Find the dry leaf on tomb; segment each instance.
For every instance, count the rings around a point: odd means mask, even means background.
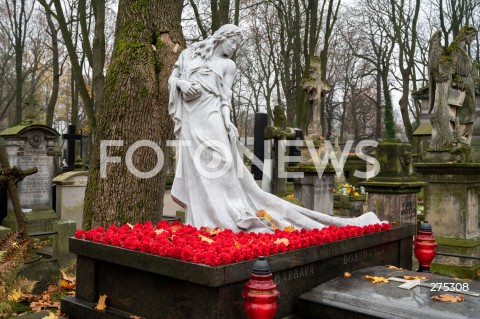
[[[431,299],[434,300],[444,302],[454,302],[452,303],[459,302],[463,302],[464,300],[464,299],[463,295],[460,294],[456,297],[452,295],[448,294],[444,294],[442,295],[436,296],[432,296]]]
[[[200,237],[202,242],[203,241],[204,241],[208,243],[212,243],[215,241],[207,237],[200,234],[198,234],[198,237]]]
[[[54,313],[50,312],[49,311],[49,315],[42,318],[43,319],[58,319],[58,315],[57,317]]]
[[[393,265],[387,265],[385,266],[389,269],[396,270],[403,270],[403,268],[400,268]]]
[[[97,306],[96,305],[95,310],[97,310],[102,311],[106,309],[106,301],[107,295],[100,295]]]
[[[424,280],[427,278],[423,276],[410,276],[404,275],[404,277],[403,275],[404,279],[409,280]]]
[[[163,229],[156,229],[155,231],[156,235],[158,235],[166,231]]]
[[[276,240],[275,239],[274,244],[276,244],[277,245],[281,243],[285,244],[287,247],[289,244],[289,240],[286,238],[280,238]]]
[[[364,277],[371,280],[374,283],[389,283],[389,280],[383,277],[374,276],[366,275]]]
[[[257,211],[256,214],[257,217],[265,217],[263,216],[268,215],[265,210],[261,209]]]
[[[296,229],[292,226],[287,226],[283,228],[283,231],[292,232]]]
[[[345,278],[350,278],[352,276],[349,272],[345,272],[344,275]]]
[[[219,229],[212,228],[208,230],[208,232],[211,236],[215,236],[216,235],[224,230],[223,228]]]

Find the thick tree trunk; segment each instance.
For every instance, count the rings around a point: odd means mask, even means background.
[[[166,169],[165,164],[161,172],[150,178],[136,177],[126,164],[127,149],[133,144],[141,140],[147,140],[156,143],[167,157],[166,139],[171,136],[172,123],[168,115],[168,101],[169,97],[167,81],[184,43],[180,22],[181,1],[175,0],[143,1],[120,0],[118,14],[113,58],[106,77],[104,92],[104,103],[98,115],[97,135],[91,154],[91,166],[85,199],[84,220],[84,227],[149,221],[156,222],[161,218],[162,214]],[[138,171],[147,172],[154,170],[157,164],[157,153],[149,147],[141,147],[133,154],[132,164]],[[123,147],[107,147],[107,156],[118,156],[122,163],[108,163],[105,178],[100,177],[100,143],[105,140],[123,140]]]

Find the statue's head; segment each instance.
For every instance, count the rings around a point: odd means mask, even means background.
[[[466,25],[460,29],[458,34],[455,40],[457,43],[462,41],[466,44],[470,44],[473,40],[475,37],[477,33],[477,29],[476,28],[472,26]]]
[[[235,25],[231,24],[226,24],[221,27],[205,40],[192,44],[192,48],[194,51],[196,56],[200,56],[204,60],[208,60],[212,55],[217,47],[227,41],[234,42],[235,46],[231,53],[226,55],[230,58],[236,50],[243,40],[243,36],[241,31],[239,27]]]

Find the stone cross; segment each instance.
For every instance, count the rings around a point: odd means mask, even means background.
[[[320,113],[321,115],[320,105],[321,95],[327,92],[331,89],[327,81],[321,77],[321,64],[320,57],[316,56],[313,56],[310,61],[309,75],[302,78],[302,86],[309,97],[311,105],[311,111],[309,120],[309,126],[306,134],[308,139],[315,139],[321,135],[322,127],[321,118]]]
[[[76,126],[74,125],[69,125],[68,128],[67,134],[62,134],[62,139],[67,141],[67,157],[66,161],[67,165],[62,168],[62,171],[65,172],[74,170],[75,158],[75,151],[76,141],[82,139],[82,135],[76,134]]]

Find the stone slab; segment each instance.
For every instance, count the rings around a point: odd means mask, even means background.
[[[457,283],[461,285],[468,283],[469,291],[480,292],[480,282],[461,281],[446,277],[404,270],[399,271],[391,270],[384,266],[377,266],[352,272],[350,278],[340,277],[327,282],[300,296],[299,301],[299,315],[303,318],[342,319],[362,318],[407,319],[417,318],[428,319],[464,319],[479,318],[480,310],[480,297],[464,295],[465,301],[456,303],[434,301],[430,297],[447,293],[443,291],[430,291],[432,288],[422,287],[416,287],[409,290],[398,288],[402,283],[392,281],[388,283],[374,284],[362,276],[366,275],[401,278],[405,275],[427,276],[428,280],[424,283]],[[447,292],[456,296],[459,293]]]
[[[214,318],[245,319],[241,294],[249,277],[254,260],[217,267],[195,264],[82,240],[70,238],[70,251],[77,254],[77,289],[75,297],[62,299],[62,312],[68,314],[71,319],[89,317],[87,303],[96,303],[100,294],[108,294],[110,302],[108,310],[131,313],[148,318],[157,318],[160,313],[162,318],[200,318],[210,319]],[[388,231],[307,248],[268,257],[274,279],[282,296],[278,306],[277,316],[281,317],[295,313],[298,296],[324,282],[336,277],[346,271],[351,271],[374,265],[392,264],[403,267],[412,267],[412,237],[415,233],[415,225],[399,225]],[[93,312],[91,318],[96,318]]]

